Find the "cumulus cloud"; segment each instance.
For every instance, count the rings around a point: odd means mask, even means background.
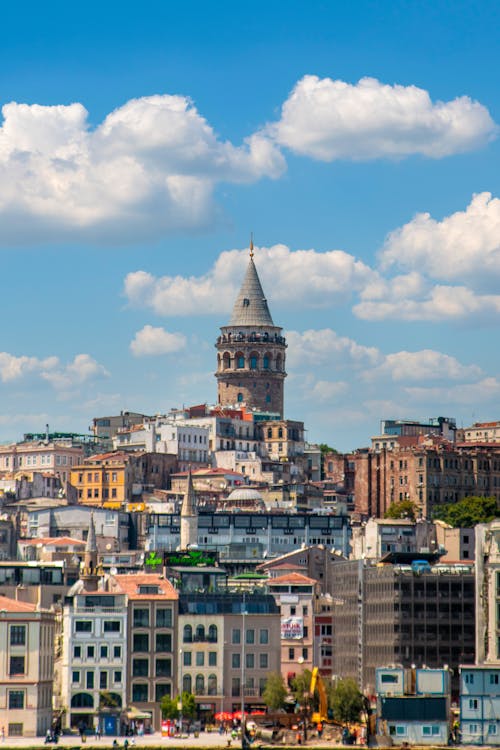
[[[417,269],[435,279],[449,281],[489,280],[494,279],[497,283],[500,276],[500,199],[492,197],[491,193],[484,192],[474,196],[465,210],[454,213],[440,221],[433,219],[429,213],[419,213],[410,222],[390,233],[381,252],[381,267],[385,270],[393,266],[405,269]]]
[[[130,348],[134,356],[162,355],[177,352],[185,348],[186,344],[186,338],[183,334],[177,333],[171,333],[160,327],[154,327],[150,325],[145,325],[142,330],[138,331],[130,345]]]
[[[482,404],[490,402],[494,409],[500,396],[500,382],[497,378],[489,376],[483,378],[477,382],[460,384],[449,387],[409,387],[404,390],[414,402],[435,403],[439,405],[444,404],[455,404],[458,408],[462,408],[465,404],[473,407],[477,404]]]
[[[319,252],[312,249],[292,251],[285,245],[279,244],[268,248],[263,247],[256,250],[258,271],[265,291],[269,289],[273,303],[288,302],[292,299],[294,303],[314,307],[320,307],[346,300],[354,291],[363,289],[365,285],[376,279],[377,274],[365,264],[342,250]],[[170,276],[156,277],[143,270],[129,273],[125,279],[124,292],[131,305],[153,309],[156,314],[169,315],[188,315],[204,313],[227,313],[231,308],[243,277],[248,260],[248,250],[229,250],[221,253],[213,266],[207,274],[196,277]]]
[[[56,390],[62,390],[77,386],[94,379],[109,376],[107,370],[88,354],[77,354],[72,362],[65,365],[61,363],[58,357],[53,356],[43,359],[21,355],[16,356],[6,352],[0,352],[0,378],[5,384],[20,380],[28,376],[35,376],[50,383]]]
[[[280,145],[287,147],[296,153],[327,162],[337,159],[365,160],[385,157],[398,158],[419,154],[433,158],[439,158],[483,146],[496,135],[496,127],[487,109],[465,95],[448,102],[433,102],[428,92],[415,86],[389,85],[370,77],[363,78],[355,85],[339,80],[308,75],[298,81],[282,108],[280,120],[268,126],[266,130]]]
[[[130,232],[155,233],[199,226],[207,222],[212,212],[212,194],[217,182],[249,183],[264,177],[277,178],[285,168],[284,159],[279,150],[265,134],[254,133],[239,146],[218,138],[213,129],[199,113],[189,98],[182,96],[158,95],[131,100],[108,115],[93,131],[89,126],[87,110],[80,104],[48,106],[8,103],[2,109],[4,121],[0,131],[0,210],[1,224],[0,239],[26,237],[28,230],[46,235],[77,230],[92,235],[130,236]]]
[[[394,381],[420,381],[477,379],[481,374],[481,369],[475,365],[462,365],[456,358],[440,352],[428,349],[414,352],[402,351],[386,355],[382,364],[369,373],[369,377],[377,377],[388,376]]]
[[[287,358],[288,364],[292,367],[306,368],[315,367],[327,364],[334,364],[336,368],[348,365],[358,368],[374,367],[382,362],[382,356],[378,349],[361,345],[346,337],[340,336],[330,328],[319,330],[307,330],[302,333],[291,331],[287,332],[288,351]]]

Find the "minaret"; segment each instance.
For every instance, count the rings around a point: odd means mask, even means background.
[[[180,546],[181,550],[186,550],[189,546],[198,544],[198,517],[196,503],[196,499],[192,479],[191,469],[188,470],[187,485],[181,509],[180,522]]]
[[[98,569],[98,555],[94,519],[94,514],[91,513],[87,539],[84,556],[83,569],[80,578],[84,582],[86,591],[97,591],[99,578]]]
[[[251,240],[249,261],[244,279],[235,303],[229,325],[221,327],[221,335],[215,344],[218,352],[217,359],[218,403],[224,406],[245,405],[249,408],[260,411],[278,413],[282,419],[284,410],[284,392],[286,340],[282,334],[282,328],[275,325],[271,316],[254,261],[254,248]]]

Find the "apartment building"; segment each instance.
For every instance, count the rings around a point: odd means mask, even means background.
[[[54,673],[54,639],[55,617],[54,613],[40,608],[36,605],[16,600],[0,595],[0,642],[3,646],[0,650],[0,725],[8,737],[31,737],[44,735],[52,722],[52,704]]]
[[[332,571],[334,627],[333,648],[333,672],[356,680],[362,689],[373,695],[375,668],[381,665],[399,664],[405,667],[440,667],[445,663],[453,670],[452,691],[458,694],[458,665],[464,663],[473,663],[475,656],[475,592],[473,563],[412,565],[412,560],[420,558],[418,554],[396,555],[384,565],[367,559],[336,563]]]
[[[126,687],[127,705],[132,705],[141,711],[150,713],[152,717],[152,727],[160,728],[161,716],[160,702],[165,695],[172,696],[176,694],[177,652],[178,595],[170,582],[158,574],[135,574],[111,575],[108,585],[109,592],[121,592],[127,596],[127,651],[129,655],[126,672]]]
[[[70,438],[51,439],[49,437],[45,440],[27,440],[13,444],[0,446],[0,471],[16,472],[23,471],[31,472],[36,471],[57,476],[64,482],[68,481],[71,468],[82,461],[85,452],[83,444]]]
[[[179,424],[172,420],[165,417],[157,417],[152,420],[146,421],[142,424],[119,430],[113,439],[113,446],[115,450],[129,450],[172,454],[177,456],[180,471],[184,471],[191,467],[206,466],[209,460],[209,428],[189,423]]]
[[[240,710],[243,702],[247,711],[264,708],[262,696],[267,676],[270,672],[280,672],[280,612],[273,597],[262,593],[246,593],[213,592],[205,593],[181,594],[179,600],[179,617],[180,647],[183,651],[178,670],[178,685],[195,694],[200,717],[212,715],[218,710],[233,711]]]

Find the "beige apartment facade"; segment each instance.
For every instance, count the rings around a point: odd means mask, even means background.
[[[44,735],[51,726],[54,670],[54,613],[40,609],[35,605],[0,596],[0,691],[0,725],[7,737],[32,737]]]

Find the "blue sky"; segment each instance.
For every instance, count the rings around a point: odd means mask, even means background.
[[[0,351],[0,441],[19,439],[24,432],[44,429],[85,431],[93,416],[128,409],[154,413],[187,403],[212,402],[216,397],[213,342],[226,319],[244,269],[250,230],[254,232],[257,264],[274,318],[289,335],[286,415],[306,421],[310,441],[326,441],[343,451],[367,444],[383,418],[456,417],[459,424],[499,418],[500,375],[496,334],[500,313],[499,41],[500,11],[496,2],[411,2],[95,3],[29,3],[4,8],[0,52],[0,250],[3,260],[3,321]]]

